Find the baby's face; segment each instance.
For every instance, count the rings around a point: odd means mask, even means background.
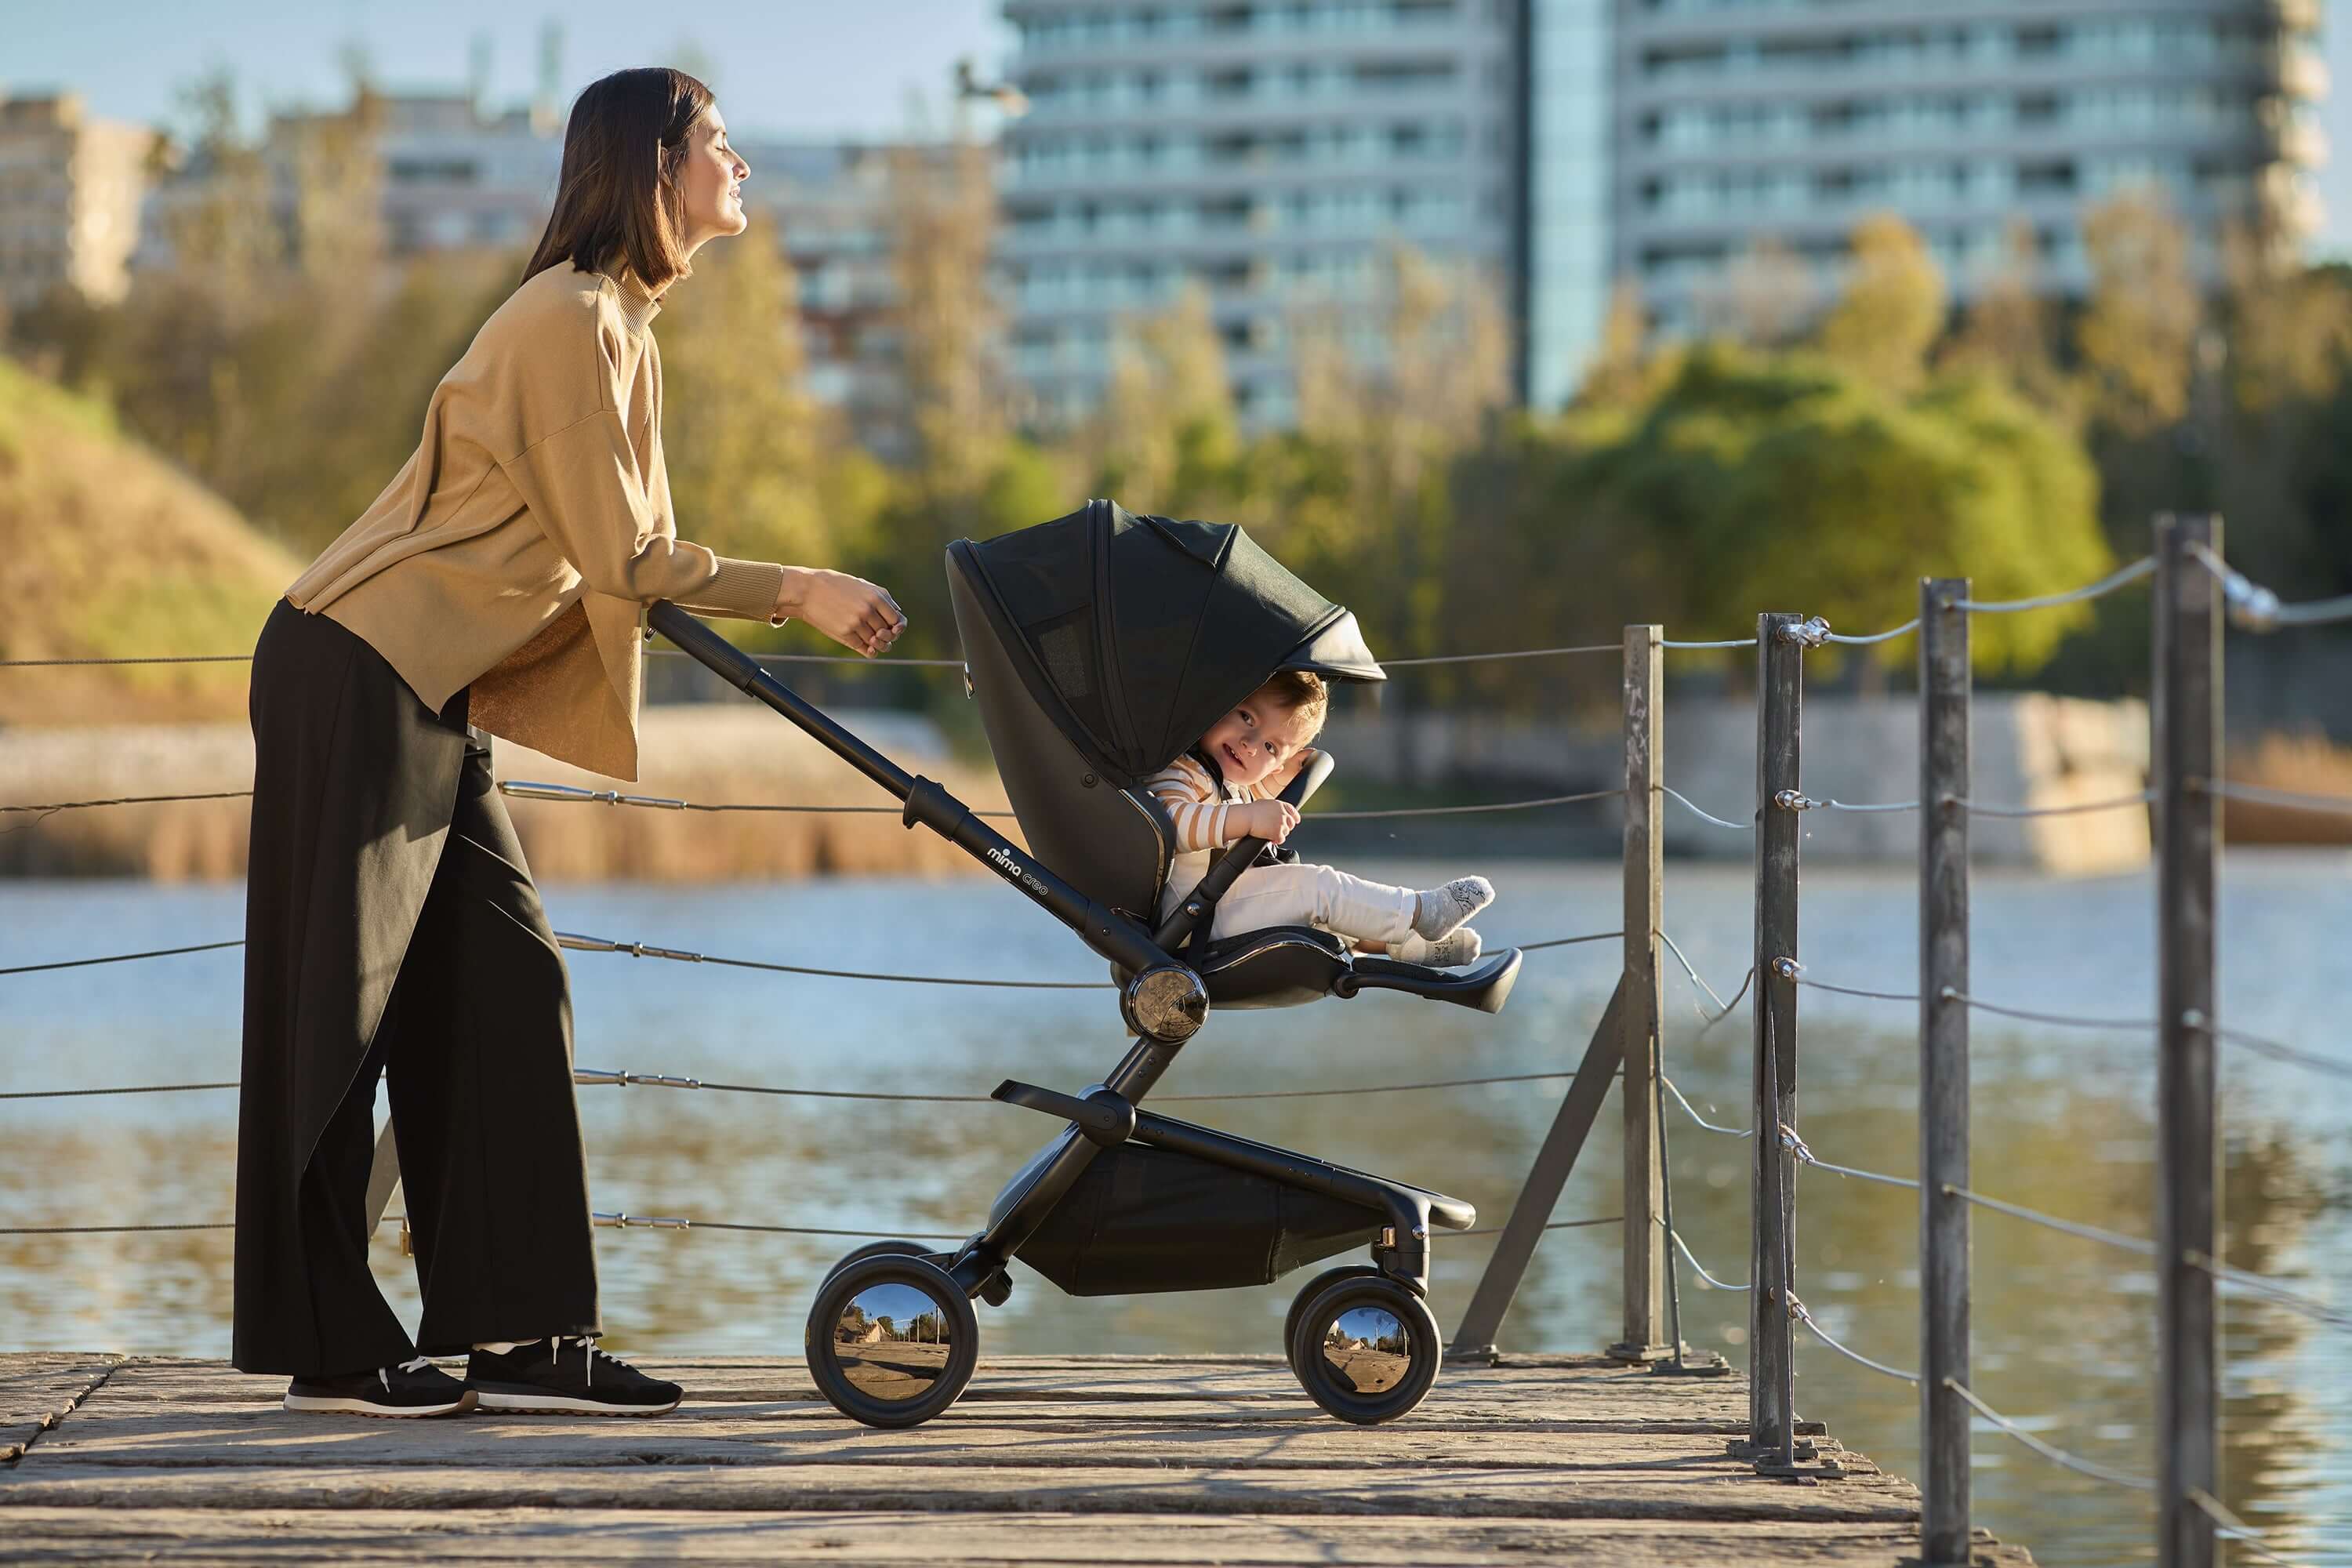
[[[1286,763],[1311,739],[1298,711],[1272,701],[1262,689],[1234,709],[1208,731],[1202,740],[1202,749],[1217,761],[1226,783],[1246,786],[1259,784]]]

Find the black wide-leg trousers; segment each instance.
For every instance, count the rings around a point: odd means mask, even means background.
[[[374,649],[335,621],[278,604],[257,644],[251,684],[257,771],[248,880],[245,1033],[238,1151],[234,1363],[247,1372],[331,1376],[496,1341],[598,1331],[597,1290],[583,1152],[572,1080],[572,1021],[565,968],[490,770],[488,747],[467,734],[463,691],[437,714],[426,709]],[[365,1195],[373,1151],[373,1109],[379,1075],[386,1081],[424,1309],[413,1342],[369,1273]]]

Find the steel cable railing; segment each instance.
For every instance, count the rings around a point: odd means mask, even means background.
[[[838,971],[730,959],[589,937],[563,936],[566,947],[796,973],[905,983],[1045,989],[1095,989],[1091,983],[1000,981]],[[2302,606],[2282,606],[2275,595],[2246,581],[2206,551],[2199,556],[2221,578],[2234,617],[2263,629],[2352,618],[2352,597]],[[2151,557],[2131,563],[2095,584],[2063,593],[2006,602],[1958,600],[1953,607],[1975,614],[2016,613],[2095,599],[2153,574],[2157,565]],[[2105,1468],[2047,1445],[1990,1407],[1956,1380],[1943,1383],[1986,1419],[2046,1458],[2095,1478],[2147,1491],[2153,1483]],[[1614,797],[1622,792],[1610,790],[1485,805],[1318,814],[1328,819],[1449,816],[1538,808]],[[2055,1229],[2153,1256],[2154,1244],[2049,1215],[1946,1184],[1945,1194]],[[2212,1271],[2218,1282],[2238,1286],[2330,1323],[2352,1327],[2352,1321],[2271,1280],[2192,1256],[2186,1260]],[[799,1090],[713,1084],[625,1072],[582,1078],[590,1081],[761,1093],[806,1093],[816,1097],[923,1100],[985,1100],[980,1096],[860,1095],[853,1091]],[[2352,799],[2306,795],[2217,781],[2204,786],[2217,795],[2287,808],[2352,815]],[[1940,995],[1974,1009],[2032,1022],[2078,1027],[2147,1029],[2153,1021],[2078,1017],[2006,1007],[1947,987]],[[677,810],[890,812],[896,808],[707,805],[575,790],[562,797]],[[2142,795],[2052,807],[2001,807],[1950,797],[1941,803],[1979,816],[2014,817],[2057,816],[2147,805],[2151,795]],[[1250,1098],[1394,1092],[1565,1078],[1566,1073],[1543,1073],[1391,1085],[1282,1091]],[[1783,629],[1781,636],[1807,646],[1882,644],[1918,630],[1917,619],[1867,637],[1837,634],[1819,616]],[[1601,644],[1482,655],[1453,655],[1389,661],[1396,668],[1618,652],[1620,644]],[[597,1224],[667,1228],[700,1227],[822,1235],[877,1235],[599,1213]],[[1815,1155],[1792,1128],[1780,1126],[1781,1142],[1798,1162],[1845,1177],[1916,1190],[1918,1182],[1827,1162]],[[1884,1375],[1916,1384],[1919,1377],[1863,1356],[1827,1333],[1802,1302],[1790,1294],[1790,1313],[1834,1352]],[[1853,812],[1916,812],[1920,802],[1856,803],[1798,797],[1775,801],[1785,809]],[[240,944],[223,942],[0,970],[0,975],[206,951]],[[39,814],[89,806],[234,797],[248,792],[217,792],[206,795],[135,797],[0,809]],[[2347,1066],[2217,1027],[2214,1036],[2324,1070],[2345,1071]],[[1729,1015],[1755,979],[1752,968],[1728,1005],[1708,986],[1669,938],[1666,943],[1696,987],[1717,1002],[1719,1011],[1712,1016],[1698,1009],[1707,1027]],[[1916,1003],[1916,994],[1865,991],[1804,978],[1792,959],[1775,964],[1788,979],[1821,990],[1870,999]],[[40,665],[229,662],[247,656],[196,656],[151,659],[0,660],[0,667]],[[0,1098],[57,1098],[103,1093],[145,1093],[232,1087],[209,1083],[86,1090],[31,1091]],[[218,1229],[209,1226],[0,1228],[0,1234],[85,1234],[104,1230]],[[1701,1128],[1720,1134],[1747,1138],[1753,1131],[1712,1124],[1662,1073],[1661,1083]],[[1712,1288],[1747,1291],[1750,1286],[1729,1284],[1704,1268],[1679,1233],[1667,1226],[1674,1247]],[[2254,1542],[2260,1537],[2200,1493],[2199,1501],[2228,1534]],[[1664,792],[1707,823],[1736,832],[1756,826],[1715,816],[1670,787]],[[873,667],[872,662],[845,656],[765,656],[782,662]],[[1755,647],[1755,637],[1713,642],[1666,642],[1668,649]],[[1599,933],[1528,945],[1534,948],[1611,940],[1619,933]],[[1619,1216],[1549,1224],[1547,1230],[1619,1223]],[[889,660],[921,668],[961,668],[961,660]],[[1241,1095],[1160,1096],[1169,1100],[1231,1099]],[[524,785],[514,793],[567,787]]]

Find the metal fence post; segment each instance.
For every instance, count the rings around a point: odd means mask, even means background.
[[[1665,1237],[1660,1217],[1664,1177],[1659,1086],[1663,979],[1658,958],[1663,901],[1663,840],[1661,828],[1663,629],[1660,626],[1629,626],[1623,630],[1622,706],[1625,796],[1622,846],[1622,987],[1620,1011],[1623,1133],[1622,1230],[1623,1335],[1608,1353],[1620,1360],[1644,1363],[1664,1359],[1675,1350],[1664,1338],[1664,1308]]]
[[[2222,680],[2220,584],[2191,552],[2193,546],[2221,552],[2220,518],[2157,517],[2152,772],[2156,799],[2158,908],[2158,1261],[2159,1333],[2157,1400],[2158,1563],[2161,1568],[2210,1568],[2216,1560],[2214,1522],[2189,1497],[2193,1490],[2219,1498],[2217,1331],[2214,1277],[2189,1258],[2210,1262],[2217,1257],[2217,1142],[2215,1133],[2215,886],[2220,838],[2217,797],[2207,785],[2217,776]]]
[[[1921,1375],[1919,1380],[1923,1500],[1920,1556],[1926,1568],[1970,1563],[1971,1411],[1951,1388],[1970,1379],[1970,1212],[1967,1202],[1944,1189],[1969,1185],[1969,1013],[1963,1000],[1969,984],[1969,824],[1971,704],[1969,612],[1956,606],[1969,596],[1969,579],[1928,579],[1921,584],[1919,660],[1920,764],[1919,996],[1920,1009]]]
[[[1755,837],[1755,994],[1753,1005],[1755,1168],[1752,1193],[1753,1237],[1750,1279],[1749,1445],[1761,1461],[1789,1464],[1795,1458],[1792,1400],[1793,1321],[1787,1297],[1793,1289],[1793,1154],[1784,1147],[1780,1129],[1796,1127],[1797,1056],[1796,979],[1801,814],[1777,803],[1801,788],[1800,721],[1804,647],[1794,633],[1801,616],[1765,613],[1758,623],[1758,742]]]

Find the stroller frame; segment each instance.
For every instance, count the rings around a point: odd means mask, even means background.
[[[828,1282],[860,1261],[926,1256],[964,1296],[999,1303],[1010,1293],[1007,1266],[1102,1151],[1133,1141],[1340,1201],[1385,1217],[1371,1247],[1372,1268],[1332,1270],[1307,1292],[1343,1276],[1379,1276],[1412,1296],[1426,1317],[1430,1228],[1465,1229],[1475,1224],[1475,1209],[1458,1199],[1139,1108],[1209,1014],[1212,991],[1184,949],[1190,938],[1208,929],[1218,900],[1265,846],[1251,837],[1228,847],[1181,905],[1154,931],[1097,902],[985,822],[939,783],[908,772],[773,677],[755,660],[675,604],[650,605],[646,624],[737,689],[783,716],[903,804],[902,824],[928,827],[974,858],[1070,930],[1112,965],[1132,1044],[1105,1079],[1076,1097],[1007,1079],[991,1097],[1066,1120],[1068,1124],[1011,1177],[992,1205],[987,1225],[951,1252],[937,1253],[895,1242],[860,1249],[837,1265]],[[1368,955],[1353,959],[1325,933],[1306,928],[1271,928],[1244,957],[1313,966],[1322,992],[1351,997],[1363,989],[1391,989],[1498,1012],[1517,973],[1520,953],[1509,949],[1464,975]],[[1332,759],[1318,754],[1282,795],[1301,806],[1331,772]],[[891,1408],[856,1409],[828,1390],[837,1406],[871,1426],[912,1426],[936,1410],[903,1419]],[[1345,1420],[1385,1420],[1405,1412],[1356,1414],[1317,1394],[1318,1403]],[[1286,961],[1283,947],[1304,951]],[[1296,994],[1296,980],[1276,986]]]

